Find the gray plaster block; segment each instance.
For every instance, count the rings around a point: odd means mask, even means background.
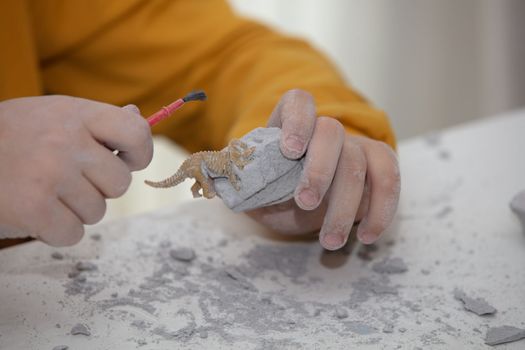
[[[514,196],[510,203],[510,206],[512,210],[518,217],[522,225],[523,231],[525,234],[525,189]]]
[[[241,138],[249,147],[255,147],[255,151],[250,162],[241,170],[235,167],[234,170],[240,181],[241,189],[237,192],[225,177],[214,177],[214,174],[207,174],[214,179],[214,184],[217,194],[229,208],[236,212],[241,212],[280,203],[292,198],[302,172],[304,159],[296,160],[291,160],[283,156],[279,147],[281,128],[256,128]]]

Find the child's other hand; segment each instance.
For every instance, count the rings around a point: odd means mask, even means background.
[[[284,95],[272,114],[267,126],[282,127],[281,150],[286,157],[294,159],[300,158],[306,152],[305,167],[293,199],[287,202],[249,212],[250,216],[279,232],[295,234],[311,232],[320,229],[320,242],[324,248],[331,250],[339,249],[346,243],[351,229],[355,221],[360,221],[356,235],[362,243],[369,244],[375,242],[392,221],[397,208],[400,189],[400,177],[397,158],[392,149],[384,143],[364,137],[354,136],[346,133],[343,126],[335,119],[327,117],[317,117],[314,100],[310,94],[300,90],[291,90]]]
[[[83,224],[93,224],[101,220],[106,210],[106,198],[115,198],[125,193],[131,181],[131,171],[145,168],[151,160],[153,149],[150,128],[134,105],[121,108],[106,104],[68,96],[45,96],[16,99],[0,102],[0,238],[32,236],[52,245],[61,246],[74,244],[80,240],[84,232]],[[118,150],[117,155],[112,152]]]

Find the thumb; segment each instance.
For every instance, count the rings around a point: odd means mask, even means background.
[[[135,105],[133,104],[129,104],[121,108],[123,109],[132,112],[136,114],[141,115],[140,109]]]

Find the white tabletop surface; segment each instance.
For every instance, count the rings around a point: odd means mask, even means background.
[[[197,200],[155,213],[138,216],[90,228],[80,245],[70,248],[57,249],[35,242],[0,251],[0,349],[50,349],[58,345],[68,345],[70,349],[182,349],[186,348],[227,349],[350,349],[483,349],[486,329],[503,325],[525,328],[525,237],[508,204],[514,194],[525,188],[525,110],[452,129],[436,135],[403,141],[399,148],[403,188],[399,212],[395,222],[375,248],[366,250],[357,243],[337,254],[324,253],[315,240],[279,240],[242,215],[229,212],[218,200]],[[494,316],[479,316],[465,310],[452,294],[457,287],[473,297],[482,297],[498,310]],[[386,257],[401,257],[409,270],[400,274],[382,275],[372,270],[372,265]],[[67,276],[77,261],[90,261],[98,266],[97,271],[85,272],[86,282],[76,282]],[[170,248],[193,247],[197,258],[189,263],[176,261],[169,256]],[[70,335],[70,329],[77,323],[88,325],[91,335]],[[503,349],[525,349],[523,340],[497,347]],[[64,259],[58,260],[51,257],[52,252],[62,252]]]

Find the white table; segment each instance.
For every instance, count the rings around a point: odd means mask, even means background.
[[[402,143],[399,148],[403,183],[402,198],[397,219],[375,250],[366,250],[355,244],[350,253],[324,254],[316,241],[279,240],[245,217],[228,212],[219,201],[194,201],[156,213],[138,216],[92,228],[81,244],[69,249],[55,249],[36,242],[0,251],[0,349],[50,349],[63,343],[73,349],[162,349],[207,348],[268,349],[308,348],[331,349],[416,349],[482,349],[487,328],[506,324],[525,328],[525,236],[508,206],[509,199],[525,186],[525,110],[449,130],[437,137],[413,139]],[[457,286],[473,297],[483,297],[499,310],[495,315],[482,317],[466,311],[452,295]],[[408,272],[381,276],[370,267],[385,257],[401,257],[408,266]],[[66,276],[77,261],[92,261],[99,267],[97,271],[85,272],[86,282],[76,282]],[[198,256],[192,263],[177,262],[169,256],[169,250],[177,246],[191,246]],[[92,336],[68,334],[75,323],[87,324]],[[525,340],[498,347],[504,349],[524,349]],[[51,259],[51,253],[59,251],[65,255],[63,260]]]

